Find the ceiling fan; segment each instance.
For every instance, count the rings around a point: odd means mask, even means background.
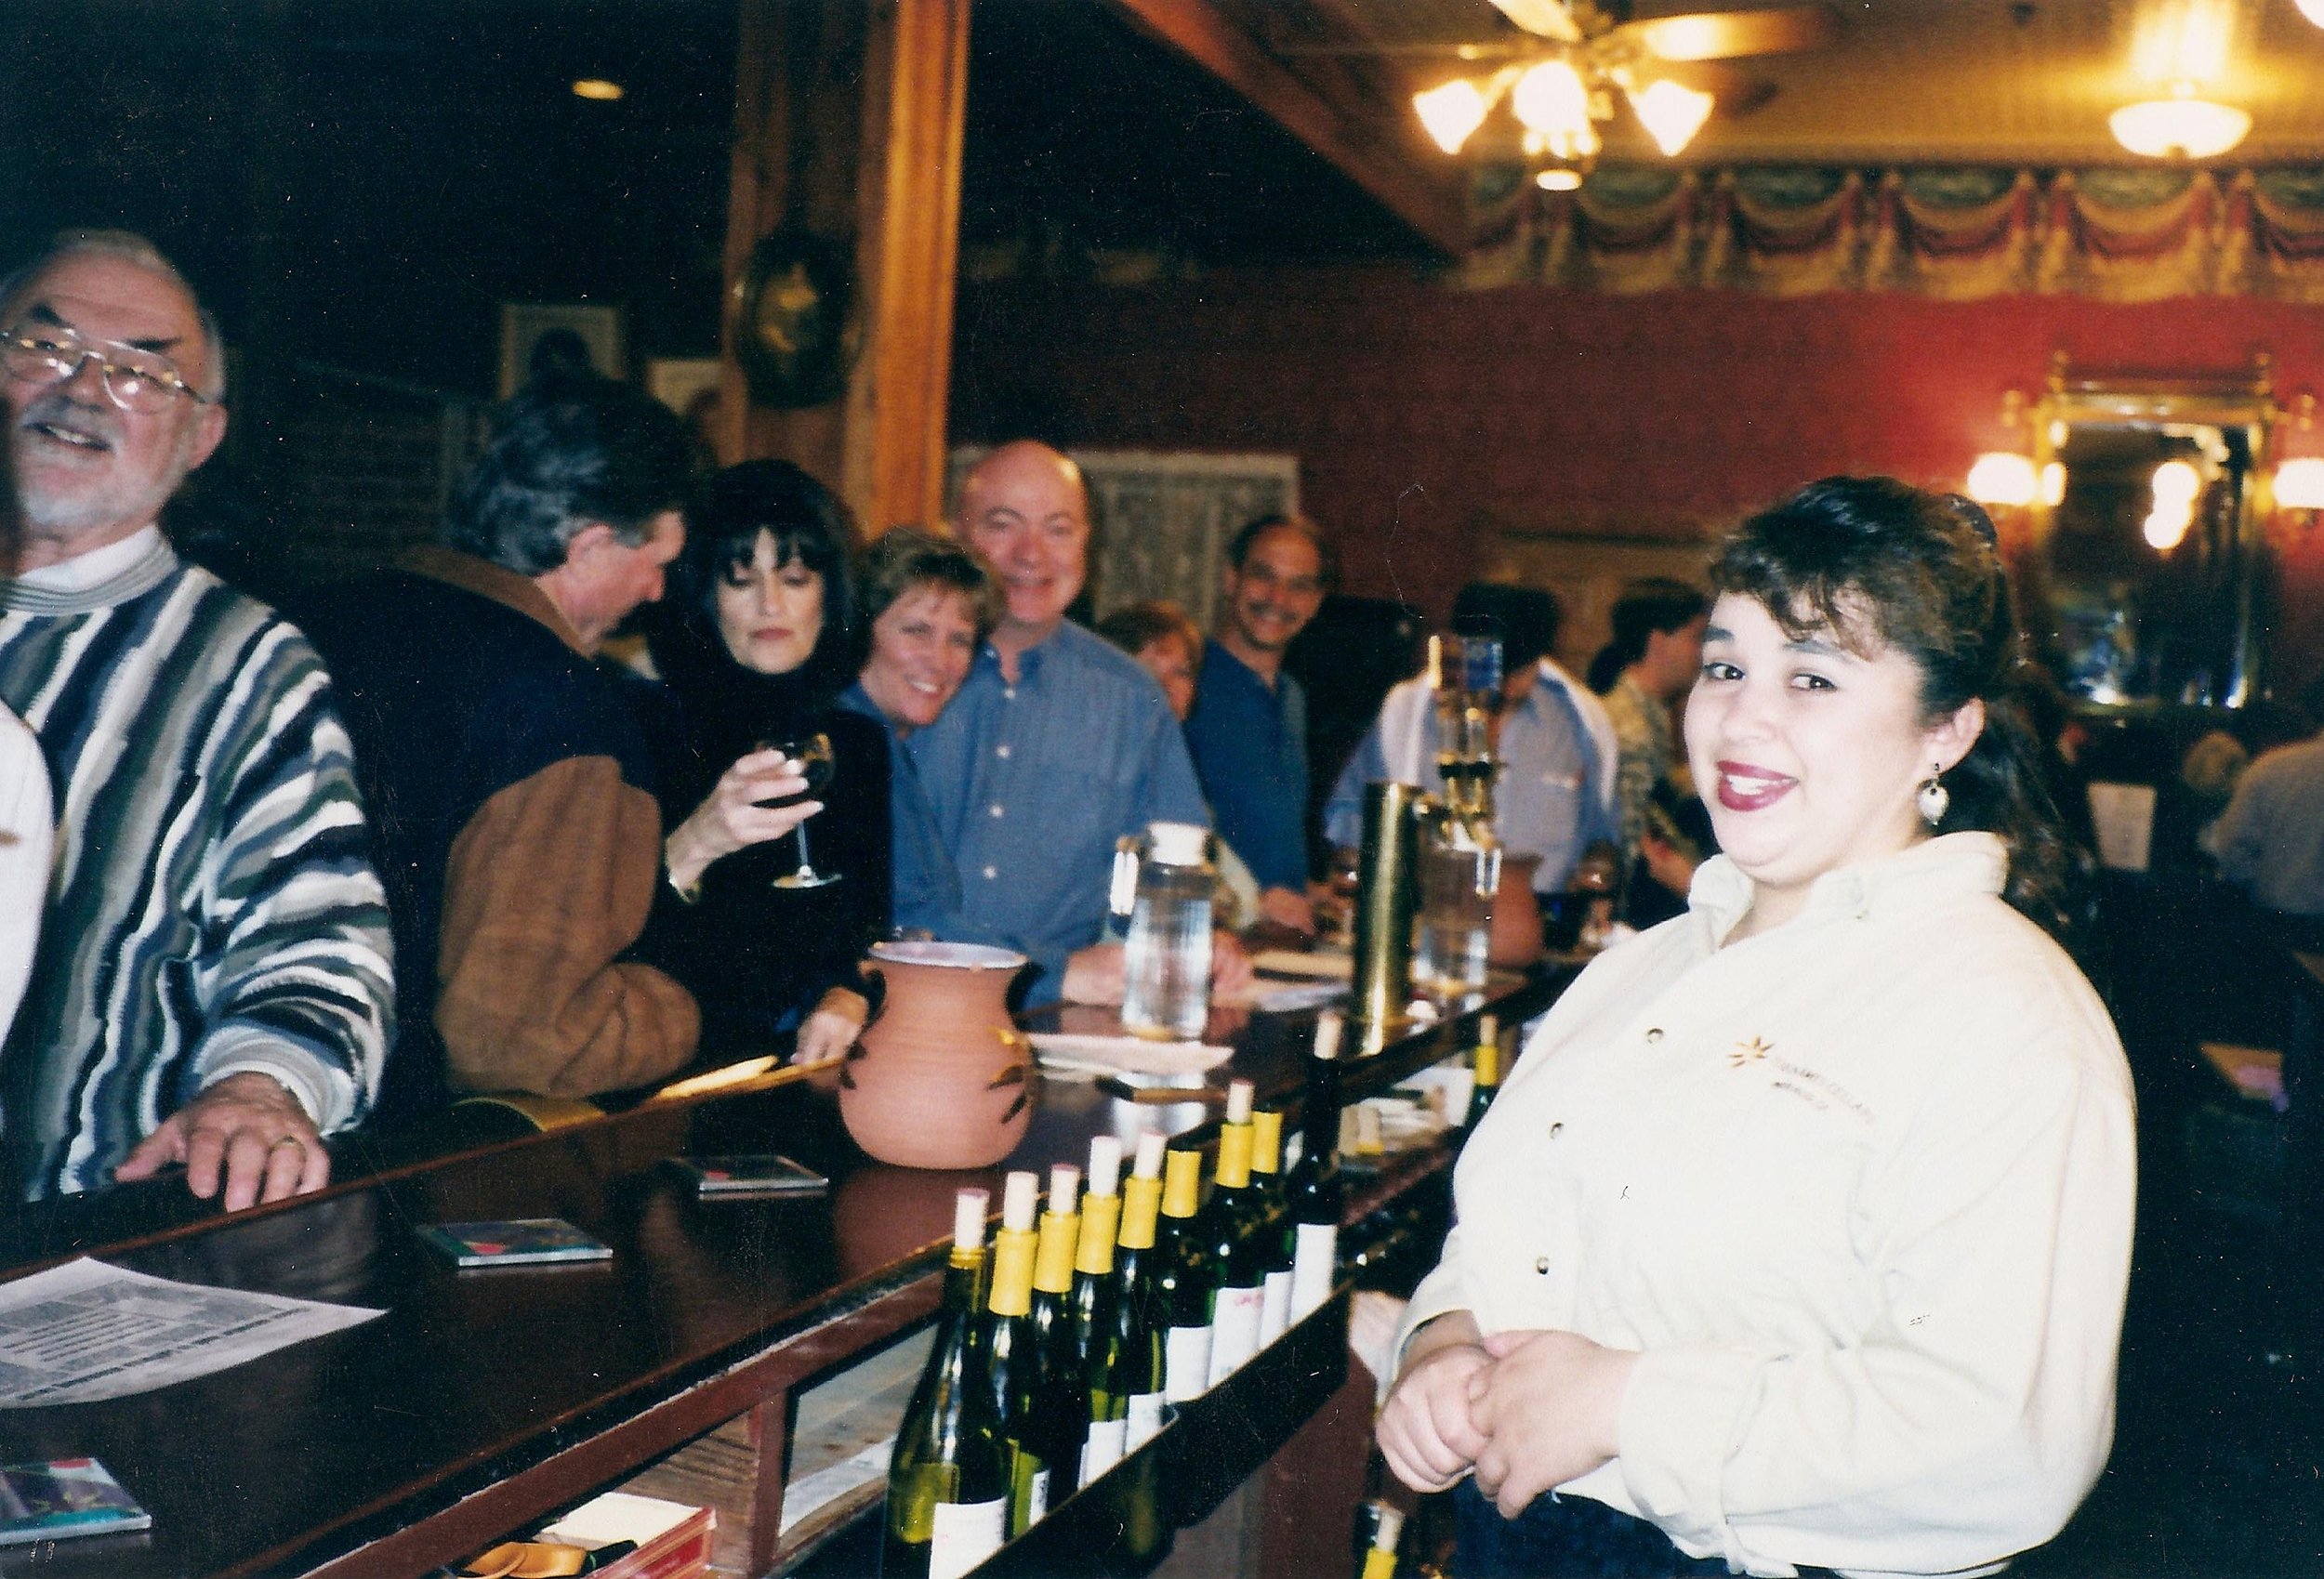
[[[1618,92],[1666,156],[1676,156],[1692,140],[1723,96],[1682,80],[1703,62],[1827,46],[1841,35],[1840,18],[1828,4],[1793,5],[1766,9],[1698,12],[1634,20],[1630,0],[1491,0],[1491,4],[1530,37],[1460,47],[1463,59],[1503,62],[1479,74],[1459,77],[1413,96],[1415,109],[1431,136],[1447,153],[1458,153],[1505,99],[1518,125],[1520,149],[1544,187],[1566,191],[1578,186],[1603,145],[1599,125],[1613,119]],[[1724,84],[1725,100],[1764,99],[1766,84]]]

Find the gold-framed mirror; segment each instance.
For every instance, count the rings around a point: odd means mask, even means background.
[[[2266,463],[2276,408],[2265,355],[2240,375],[2180,376],[2083,374],[2070,367],[2061,352],[2031,416],[2040,492],[2031,507],[2032,533],[2019,566],[2026,623],[2040,654],[2071,698],[2098,707],[2241,706],[2258,697],[2267,622]]]

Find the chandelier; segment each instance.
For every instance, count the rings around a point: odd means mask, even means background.
[[[1481,79],[1459,78],[1414,97],[1414,106],[1431,137],[1446,153],[1457,153],[1505,97],[1522,130],[1521,147],[1527,158],[1541,165],[1542,185],[1569,191],[1604,145],[1598,124],[1612,120],[1618,90],[1665,156],[1675,156],[1686,147],[1708,118],[1716,99],[1666,77],[1644,82],[1629,61],[1604,66],[1581,51],[1563,51],[1529,64],[1507,66]]]
[[[2111,113],[2108,127],[2125,149],[2143,157],[2206,159],[2236,147],[2249,132],[2252,120],[2246,111],[2202,97],[2202,87],[2226,75],[2237,18],[2231,0],[2164,0],[2140,15],[2133,46],[2133,72],[2147,81],[2167,86],[2167,96],[2130,103]]]
[[[1690,144],[1715,107],[1716,98],[1676,78],[1670,66],[1816,47],[1839,36],[1838,16],[1825,4],[1810,4],[1745,11],[1706,12],[1633,20],[1629,0],[1491,0],[1525,37],[1461,46],[1464,59],[1501,59],[1499,67],[1454,78],[1413,96],[1414,109],[1432,138],[1447,154],[1457,154],[1505,101],[1520,134],[1517,145],[1541,185],[1559,191],[1576,187],[1603,147],[1604,128],[1624,103],[1665,157],[1675,157]]]

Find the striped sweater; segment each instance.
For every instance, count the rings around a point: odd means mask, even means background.
[[[101,554],[112,570],[86,586],[0,582],[0,698],[35,730],[46,758],[59,820],[48,907],[33,979],[0,1059],[0,1148],[9,1186],[30,1198],[103,1187],[136,1142],[209,1085],[235,1072],[257,1070],[283,1082],[326,1133],[363,1116],[377,1086],[392,996],[388,921],[328,678],[302,635],[270,610],[184,562],[151,530]]]

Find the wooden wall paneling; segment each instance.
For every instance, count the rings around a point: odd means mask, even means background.
[[[718,429],[722,461],[772,455],[791,460],[840,492],[867,531],[932,517],[941,509],[971,0],[742,0],[723,309],[726,322]],[[788,220],[853,246],[855,279],[851,327],[854,358],[845,394],[820,406],[781,411],[752,404],[731,341],[749,255],[759,240]]]
[[[847,395],[845,492],[867,534],[877,535],[894,524],[934,521],[943,508],[967,78],[971,0],[878,0],[865,77],[860,266],[865,345]]]

